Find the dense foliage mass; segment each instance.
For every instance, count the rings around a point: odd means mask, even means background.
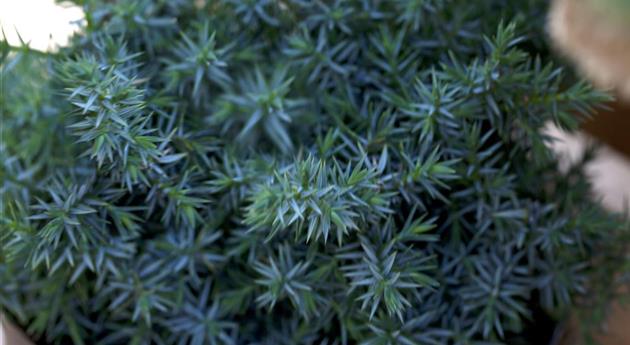
[[[571,131],[605,96],[581,82],[563,82],[562,72],[549,63],[541,33],[545,1],[462,0],[212,1],[158,0],[119,1],[77,0],[87,12],[83,30],[68,47],[49,55],[2,43],[1,219],[0,301],[3,311],[44,343],[68,344],[541,344],[537,320],[560,320],[576,304],[595,308],[611,288],[624,234],[590,197],[581,161],[562,172],[540,129],[549,121]]]

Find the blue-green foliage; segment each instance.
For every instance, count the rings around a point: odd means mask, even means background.
[[[568,81],[550,62],[541,35],[545,1],[461,0],[214,1],[156,0],[119,1],[76,0],[86,11],[85,28],[68,47],[50,55],[2,43],[2,118],[0,152],[1,204],[0,301],[1,310],[46,344],[518,344],[544,341],[530,336],[540,314],[560,320],[572,306],[598,307],[614,287],[613,280],[626,233],[591,199],[582,161],[561,172],[541,128],[549,121],[571,131],[606,97],[583,83]]]

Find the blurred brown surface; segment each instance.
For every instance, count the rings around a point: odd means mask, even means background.
[[[611,308],[608,320],[605,324],[601,326],[601,330],[592,336],[598,345],[630,345],[630,310],[627,306],[623,307],[617,304]],[[576,319],[571,319],[563,332],[557,345],[585,345]]]
[[[607,89],[614,88],[626,99],[630,100],[630,41],[628,20],[624,16],[624,12],[619,12],[604,10],[602,6],[596,5],[603,0],[552,0],[548,22],[548,27],[550,36],[554,45],[561,54],[569,58],[581,74],[600,87]],[[607,0],[610,5],[612,0]]]
[[[611,103],[611,109],[599,111],[593,120],[587,121],[584,125],[584,130],[594,136],[600,139],[608,145],[629,157],[630,157],[630,102],[623,103],[621,102]],[[630,183],[630,181],[625,182]]]
[[[32,345],[32,342],[16,327],[10,323],[0,314],[0,345]]]
[[[595,120],[586,122],[583,129],[590,134],[596,137],[614,149],[623,154],[630,159],[630,103],[619,101],[611,105],[611,109],[601,111],[596,115]],[[630,345],[630,305],[615,305],[612,310],[604,329],[596,338],[602,345]],[[625,186],[630,185],[630,176],[625,176],[625,179],[615,182]]]
[[[615,305],[607,322],[605,332],[597,336],[596,339],[603,345],[630,345],[630,306],[626,305],[623,306]]]

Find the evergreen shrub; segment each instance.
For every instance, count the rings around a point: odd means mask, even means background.
[[[584,167],[592,151],[563,171],[548,145],[551,140],[541,129],[549,122],[571,132],[608,97],[556,68],[543,37],[546,0],[339,0],[333,1],[277,0],[74,0],[86,11],[82,29],[69,46],[48,54],[2,42],[2,88],[0,305],[4,313],[44,344],[545,344],[572,309],[599,314],[613,290],[626,234],[614,216],[603,211],[590,193]]]

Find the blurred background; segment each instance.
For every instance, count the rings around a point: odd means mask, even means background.
[[[609,109],[601,111],[591,120],[584,124],[582,132],[575,134],[568,134],[551,125],[546,128],[547,133],[555,138],[552,148],[558,154],[561,161],[568,163],[579,158],[586,147],[592,144],[600,145],[595,159],[587,168],[594,187],[594,196],[601,199],[604,205],[611,210],[625,212],[630,204],[630,97],[620,98],[609,105]],[[7,41],[14,45],[20,45],[22,41],[28,43],[32,48],[44,51],[53,51],[58,47],[67,43],[69,36],[78,29],[83,15],[80,8],[57,3],[53,0],[0,0],[0,25]],[[565,54],[569,60],[584,70],[582,74],[589,76],[588,67],[584,68],[583,57],[590,54],[588,42],[578,42],[577,48],[570,35],[581,29],[571,26],[584,20],[569,17],[571,9],[567,6],[573,0],[556,0],[557,5],[550,18],[552,29],[552,36],[560,54]],[[630,313],[617,305],[609,318],[606,335],[600,337],[603,345],[619,345],[630,344]],[[6,322],[0,313],[0,345],[11,345],[30,344],[21,331]],[[630,60],[626,60],[626,66],[630,71]],[[611,58],[625,59],[618,55]]]

